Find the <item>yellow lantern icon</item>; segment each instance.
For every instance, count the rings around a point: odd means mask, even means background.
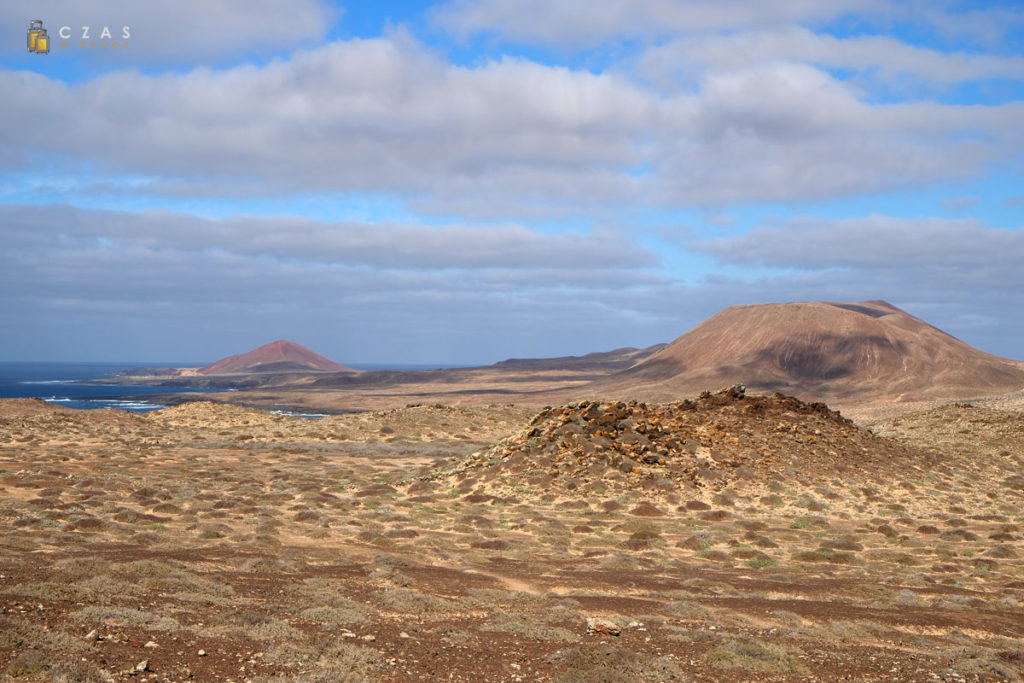
[[[37,54],[46,54],[50,52],[50,40],[46,30],[43,26],[42,20],[31,20],[27,35],[28,51]]]

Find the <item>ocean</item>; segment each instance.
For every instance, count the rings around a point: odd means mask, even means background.
[[[231,389],[172,387],[145,385],[86,383],[85,380],[100,380],[113,377],[126,370],[139,368],[200,367],[202,363],[88,363],[0,362],[0,398],[40,398],[58,405],[79,409],[115,408],[135,412],[146,412],[166,407],[159,399],[160,395],[213,391],[231,391]],[[367,371],[380,370],[431,370],[445,367],[453,368],[470,366],[445,366],[437,364],[352,364],[354,368]],[[305,413],[283,409],[271,411],[280,414],[301,417],[325,417],[319,413]]]
[[[121,370],[145,367],[183,367],[189,364],[160,363],[72,363],[5,362],[0,362],[0,398],[40,398],[56,404],[79,409],[115,408],[136,412],[146,412],[164,407],[157,397],[171,393],[202,392],[210,389],[138,385],[83,383],[83,380],[92,380],[112,377]]]

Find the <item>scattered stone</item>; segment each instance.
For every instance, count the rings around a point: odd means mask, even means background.
[[[143,672],[148,670],[148,660],[143,660],[135,665],[135,672]]]
[[[156,641],[151,640],[144,644],[145,649],[146,648],[156,648],[160,646],[155,642]]]
[[[798,457],[802,476],[806,478],[841,467],[872,470],[897,458],[926,460],[925,453],[862,429],[821,403],[807,403],[779,393],[769,396],[748,396],[739,385],[716,393],[707,392],[696,398],[664,404],[582,401],[545,409],[520,433],[458,461],[451,473],[456,476],[491,468],[513,477],[523,477],[527,484],[550,492],[552,487],[577,491],[620,489],[689,490],[713,483],[718,490],[739,479],[762,479],[781,472]],[[706,501],[691,500],[684,509],[710,511]],[[736,505],[721,494],[716,502],[725,508]],[[649,507],[631,514],[659,514]]]
[[[198,656],[203,657],[207,656],[207,654],[205,650],[201,649],[199,650],[198,651]]]
[[[375,635],[369,634],[367,634],[363,636],[362,635],[361,640],[368,642],[374,642],[376,639]]]
[[[96,629],[93,629],[86,634],[85,639],[89,641],[94,641],[101,640]]]
[[[587,634],[601,634],[615,636],[621,635],[621,628],[616,624],[608,619],[587,617]]]

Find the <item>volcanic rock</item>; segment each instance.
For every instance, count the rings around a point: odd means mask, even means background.
[[[733,306],[707,319],[647,359],[592,386],[595,394],[658,401],[672,400],[711,387],[741,383],[754,390],[792,394],[808,400],[849,403],[871,399],[903,401],[985,395],[1015,391],[1024,387],[1024,363],[982,352],[882,300],[856,303],[814,302]]]
[[[601,634],[615,636],[619,636],[621,632],[621,628],[615,623],[607,619],[601,618],[587,617],[587,634]]]
[[[285,340],[278,340],[243,354],[229,356],[198,370],[198,374],[243,374],[289,372],[346,372],[356,374],[358,371],[336,363],[298,344]]]
[[[740,479],[748,479],[753,475],[762,480],[787,472],[808,478],[833,477],[844,473],[890,470],[896,462],[926,463],[930,455],[862,429],[822,403],[808,403],[777,393],[771,396],[748,396],[740,385],[714,393],[705,392],[697,398],[666,404],[585,401],[543,410],[522,433],[473,454],[456,465],[456,473],[479,468],[498,468],[500,473],[540,488],[617,488],[634,489],[655,482],[660,486],[719,490]]]

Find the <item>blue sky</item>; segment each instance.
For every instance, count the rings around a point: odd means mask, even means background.
[[[565,355],[669,341],[725,306],[775,301],[884,299],[987,351],[1024,360],[1024,10],[1018,2],[651,0],[449,0],[433,3],[224,0],[166,3],[13,0],[0,13],[0,360],[211,360],[280,338],[294,339],[342,363],[488,363],[508,357]],[[40,18],[54,41],[50,55],[28,54],[25,29]],[[111,44],[90,46],[107,26]],[[112,44],[128,26],[129,46]]]

